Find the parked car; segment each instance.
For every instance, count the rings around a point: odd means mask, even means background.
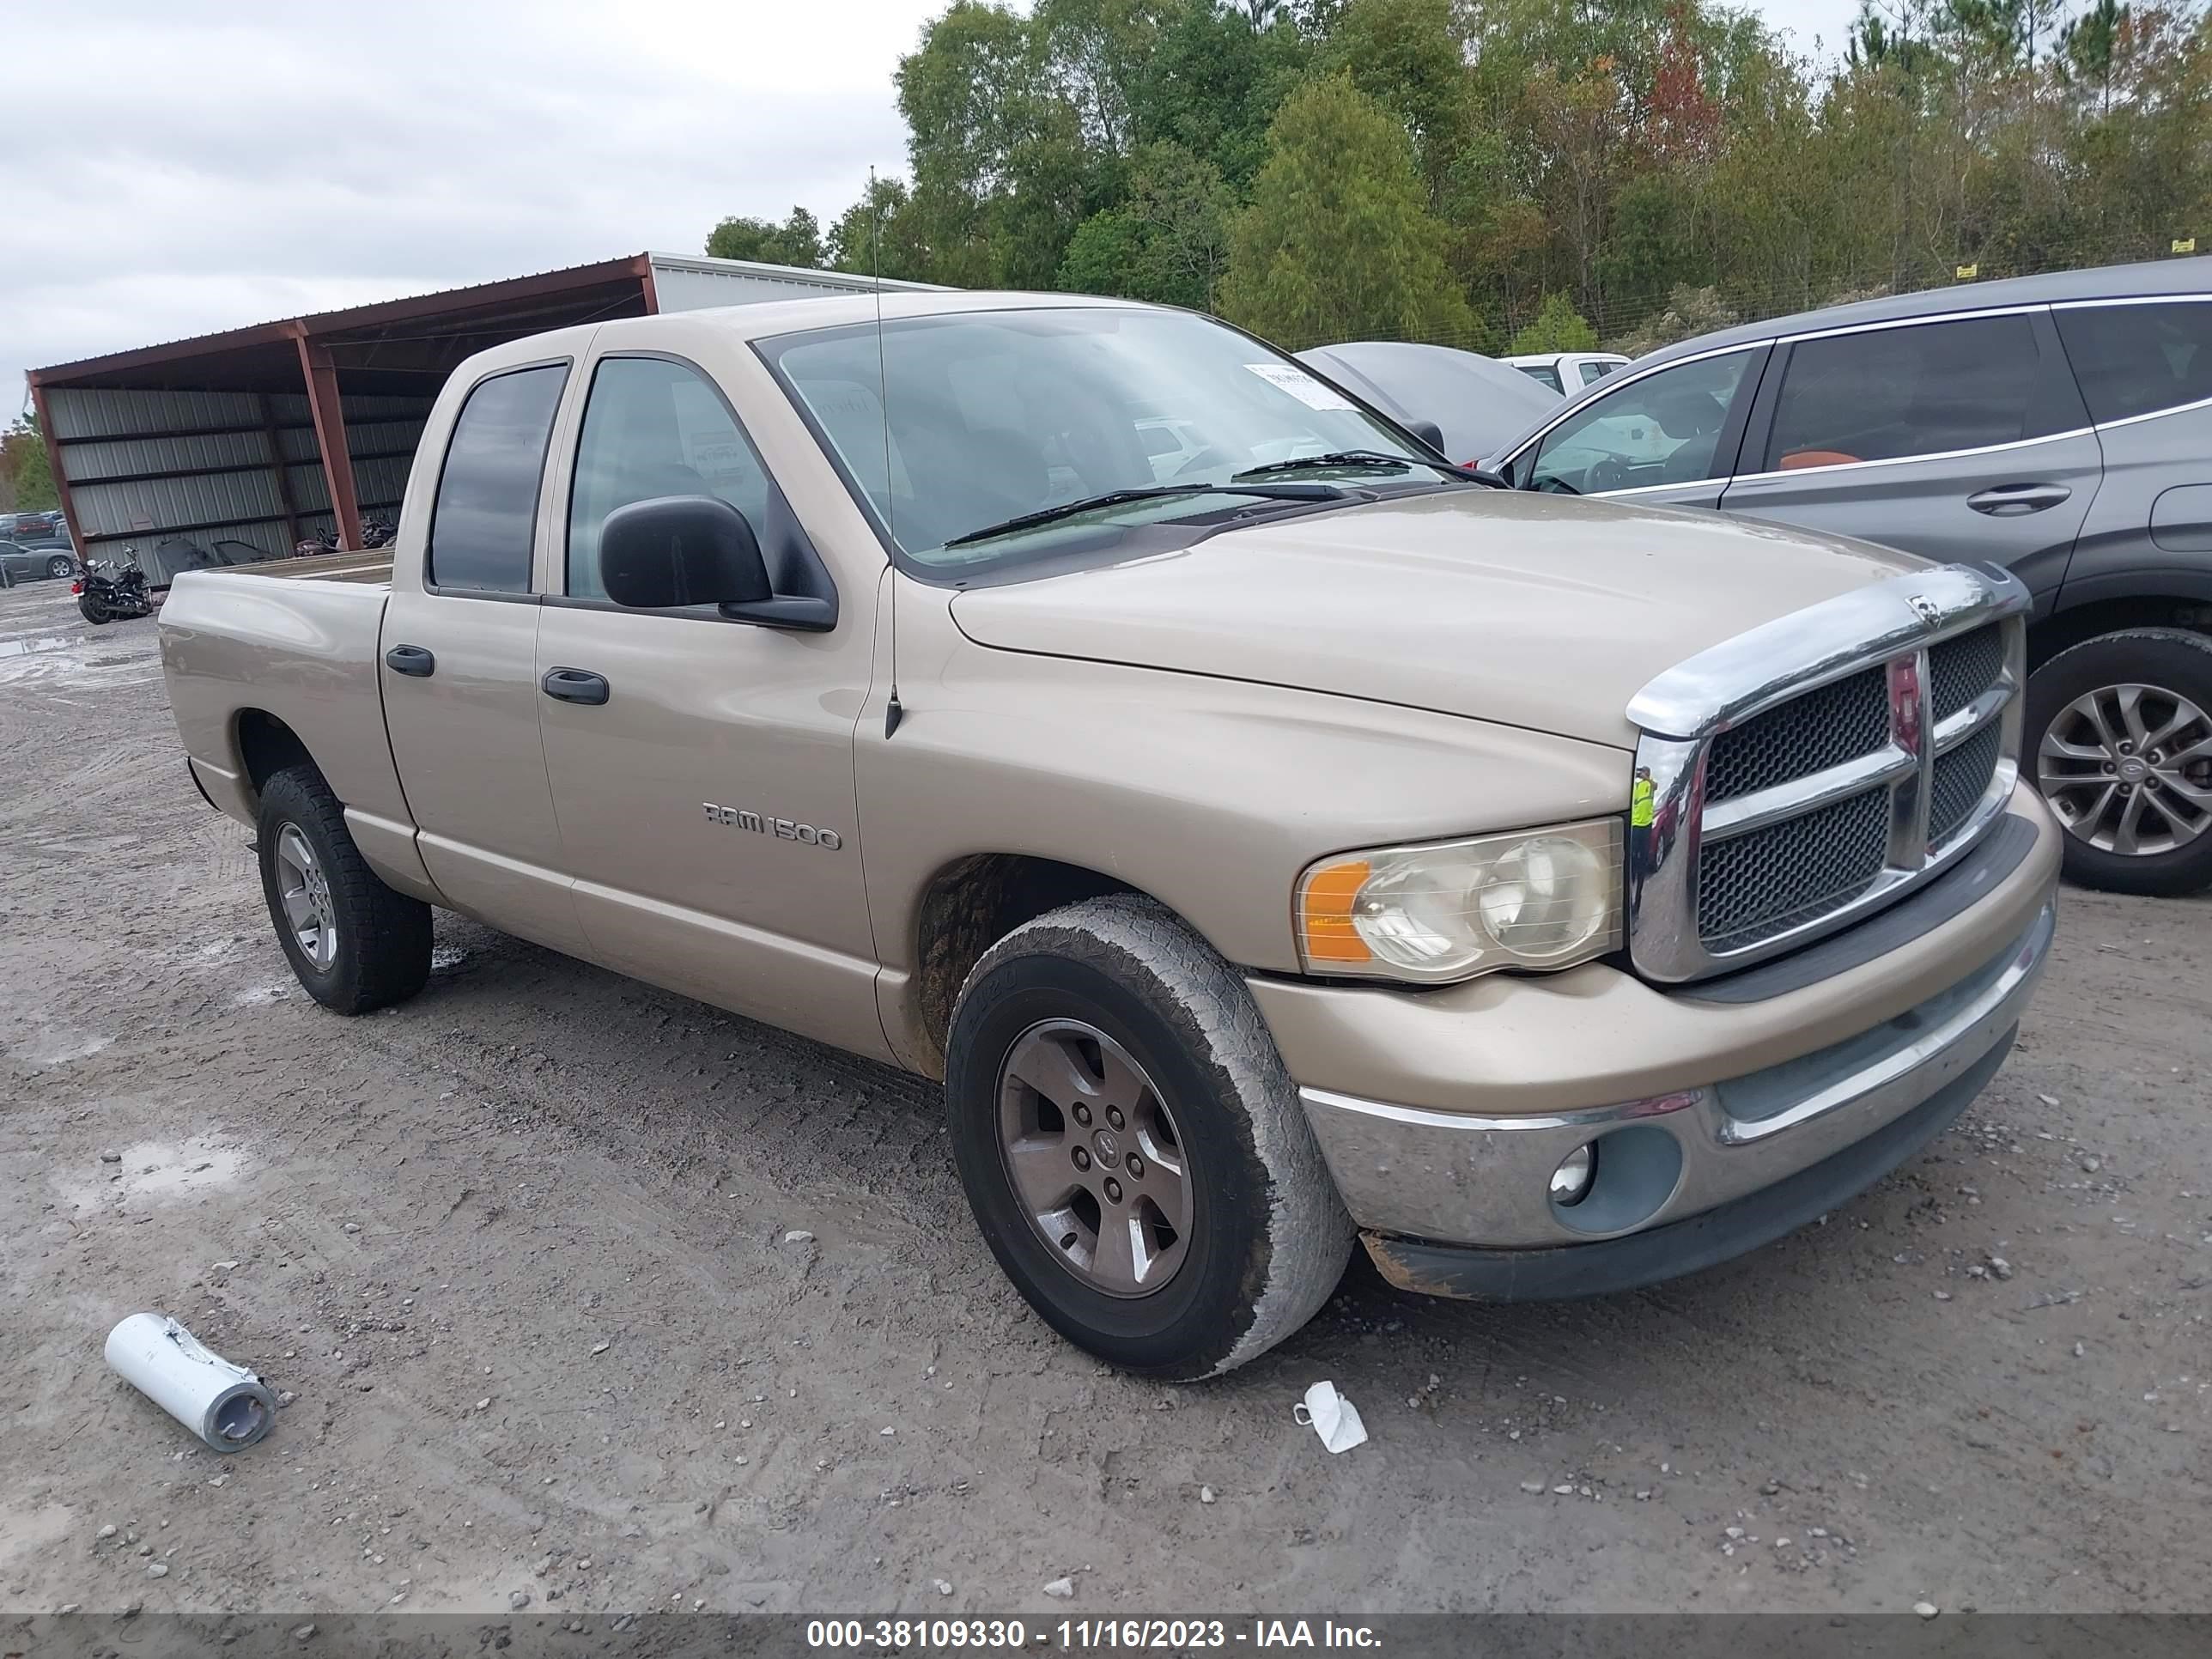
[[[1449,347],[1396,342],[1354,342],[1315,348],[1297,354],[1300,361],[1411,430],[1433,427],[1443,453],[1464,464],[1487,454],[1561,401],[1533,380],[1483,356]]]
[[[74,550],[65,539],[47,538],[35,543],[0,539],[0,567],[4,567],[11,581],[67,578],[74,573],[76,565]]]
[[[1555,392],[1571,396],[1628,364],[1631,359],[1619,353],[1585,352],[1582,353],[1553,353],[1510,356],[1499,360]]]
[[[1874,301],[1734,329],[1657,351],[1536,423],[1492,461],[1522,488],[1689,507],[1860,536],[1941,561],[1990,561],[2010,569],[2033,593],[2024,753],[2043,793],[2068,830],[2067,872],[2083,884],[2152,895],[2191,892],[2212,883],[2212,258],[2196,258],[2023,278]]]
[[[265,902],[281,946],[310,996],[345,1014],[400,1002],[427,982],[435,905],[673,990],[945,1081],[951,1149],[983,1238],[1041,1316],[1095,1354],[1152,1376],[1211,1376],[1280,1342],[1327,1299],[1358,1237],[1398,1285],[1508,1299],[1620,1291],[1723,1260],[1821,1217],[1940,1133],[2001,1066],[2051,941],[2060,831],[2014,772],[2025,590],[2008,575],[1717,517],[1520,497],[1442,462],[1288,357],[1195,313],[1079,297],[945,292],[824,298],[600,322],[501,344],[461,364],[428,415],[393,550],[179,572],[159,622],[167,689],[193,779],[212,805],[254,826]],[[1141,421],[1189,423],[1181,482],[1160,484]]]

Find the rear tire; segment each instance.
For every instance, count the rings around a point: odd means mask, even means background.
[[[1241,978],[1211,949],[1156,902],[1123,894],[1073,904],[1020,926],[985,954],[963,986],[948,1040],[946,1093],[955,1157],[976,1220],[1002,1268],[1037,1312],[1066,1339],[1120,1367],[1161,1379],[1206,1378],[1240,1365],[1292,1334],[1322,1306],[1340,1279],[1355,1235],[1272,1037]],[[1171,1267],[1156,1287],[1130,1277],[1127,1263],[1146,1261]],[[1042,1043],[1076,1060],[1076,1069],[1030,1060]],[[1064,1169],[1066,1200],[1039,1199],[1038,1169],[1048,1186]],[[1014,1068],[1054,1079],[1034,1090]]]
[[[69,578],[76,569],[73,561],[68,557],[58,556],[49,560],[46,568],[46,573],[49,578],[58,580]]]
[[[384,884],[362,858],[345,824],[343,807],[315,768],[300,765],[275,774],[262,788],[257,849],[265,900],[281,945],[302,987],[322,1006],[345,1015],[362,1014],[404,1000],[421,990],[428,979],[432,944],[430,908]]]
[[[2106,635],[2063,651],[2031,675],[2021,761],[2065,831],[2063,873],[2081,885],[2135,894],[2178,896],[2212,885],[2212,638],[2180,629],[2144,629]]]
[[[111,615],[104,601],[88,592],[78,596],[77,605],[81,614],[88,623],[95,626],[103,625],[111,620]]]

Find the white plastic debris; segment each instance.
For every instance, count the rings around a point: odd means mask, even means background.
[[[1309,1387],[1302,1403],[1294,1407],[1294,1417],[1299,1424],[1311,1426],[1331,1454],[1340,1454],[1366,1441],[1367,1433],[1357,1407],[1346,1398],[1339,1394],[1332,1382],[1322,1381]]]
[[[106,1358],[110,1367],[216,1451],[227,1453],[246,1449],[264,1437],[273,1422],[276,1403],[257,1374],[205,1349],[178,1321],[156,1313],[142,1312],[126,1317],[113,1328],[106,1342]]]

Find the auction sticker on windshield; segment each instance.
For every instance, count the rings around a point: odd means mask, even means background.
[[[1286,364],[1262,362],[1243,364],[1249,371],[1317,410],[1353,410],[1356,406],[1331,386]]]

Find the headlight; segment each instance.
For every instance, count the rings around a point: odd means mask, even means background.
[[[1302,956],[1310,971],[1432,982],[1455,981],[1504,968],[1559,969],[1604,954],[1621,943],[1623,887],[1622,833],[1619,819],[1604,820],[1447,842],[1383,848],[1326,860],[1307,870],[1299,884],[1297,909]]]

